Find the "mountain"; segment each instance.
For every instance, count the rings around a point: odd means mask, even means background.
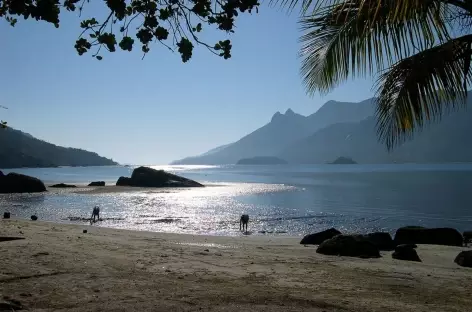
[[[79,149],[62,147],[34,138],[32,135],[10,128],[0,129],[0,168],[39,167],[72,166],[95,166],[116,165],[117,163],[110,159],[102,157],[95,153]]]
[[[340,123],[331,125],[313,134],[286,147],[278,156],[292,163],[301,163],[305,164],[316,163],[326,163],[342,155],[354,159],[359,163],[435,163],[472,162],[472,146],[469,142],[472,131],[472,109],[462,109],[443,116],[440,122],[427,125],[423,131],[416,133],[413,139],[395,148],[389,153],[384,144],[380,143],[376,134],[376,120],[373,116],[357,123]],[[472,97],[469,97],[468,106],[472,108]]]
[[[284,114],[277,112],[269,123],[231,144],[214,149],[208,153],[176,161],[175,164],[233,164],[243,158],[249,158],[261,155],[278,157],[287,161],[292,164],[324,164],[340,157],[349,157],[360,163],[403,163],[407,162],[426,163],[472,162],[472,147],[469,136],[472,131],[472,93],[469,92],[467,109],[461,109],[445,115],[440,122],[427,125],[422,131],[415,134],[413,140],[408,141],[388,152],[384,144],[379,143],[376,131],[376,120],[374,116],[373,98],[357,103],[330,101],[326,103],[315,113],[306,117],[295,113],[290,109]]]
[[[294,113],[290,108],[283,114],[279,112],[275,113],[269,123],[242,138],[236,142],[211,150],[206,153],[197,156],[189,157],[175,161],[171,164],[233,164],[243,158],[249,158],[260,155],[271,156],[275,156],[290,144],[307,137],[313,133],[325,127],[337,122],[358,122],[374,113],[373,101],[370,99],[359,103],[353,103],[330,101],[325,104],[316,112],[309,116],[304,116]]]
[[[269,123],[249,134],[237,141],[216,151],[210,152],[197,156],[187,158],[173,162],[173,164],[234,164],[239,160],[243,158],[248,158],[259,155],[266,155],[271,156],[277,153],[288,144],[309,134],[310,130],[307,123],[306,117],[295,113],[290,109],[284,114],[278,112],[274,115]]]

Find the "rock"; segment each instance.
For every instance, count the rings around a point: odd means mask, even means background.
[[[87,230],[84,229],[83,232],[84,234],[87,233]]]
[[[366,240],[370,242],[380,250],[389,251],[394,249],[395,245],[393,240],[390,234],[386,232],[374,232],[363,236]]]
[[[369,258],[380,258],[380,253],[376,246],[368,241],[361,235],[344,235],[340,234],[342,235],[337,235],[330,239],[326,240],[317,248],[316,252],[322,254],[329,255],[348,256],[352,257]]]
[[[332,228],[316,233],[307,235],[301,240],[300,244],[309,245],[318,245],[324,242],[325,240],[330,239],[337,235],[342,234],[341,232],[333,228]]]
[[[203,187],[203,185],[195,181],[182,177],[166,172],[162,170],[156,170],[151,168],[145,167],[141,167],[134,169],[131,178],[120,177],[115,185],[120,186],[148,187]]]
[[[0,193],[27,193],[42,192],[46,191],[46,187],[42,181],[36,178],[29,176],[21,174],[15,173],[10,173],[6,175],[0,176]]]
[[[5,219],[10,219],[10,214],[11,216],[10,212],[4,212],[3,217]]]
[[[105,186],[105,182],[103,181],[96,181],[92,182],[89,184],[87,185],[90,186]]]
[[[23,306],[17,301],[6,301],[0,300],[0,311],[14,311],[23,310]]]
[[[470,242],[472,241],[472,231],[466,231],[464,232],[463,233],[464,245],[466,245]]]
[[[404,244],[406,245],[398,245],[395,249],[395,250],[392,254],[392,258],[399,260],[413,261],[420,262],[421,262],[421,260],[418,255],[416,251],[412,246],[413,245],[408,245]]]
[[[418,246],[415,244],[400,244],[402,245],[398,245],[397,247],[410,248],[416,249]]]
[[[461,266],[466,267],[472,268],[472,250],[467,250],[469,251],[461,251],[455,259],[454,262]]]
[[[0,242],[8,241],[17,240],[21,240],[26,238],[23,237],[8,237],[0,236]]]
[[[31,220],[35,221],[39,218],[35,215],[32,215],[31,218]]]
[[[118,186],[131,186],[131,178],[120,176],[116,184]]]
[[[58,184],[55,184],[50,186],[50,187],[55,188],[74,188],[77,186],[75,185],[70,185],[62,183]]]
[[[451,228],[428,228],[412,226],[407,227],[403,227],[398,229],[395,235],[394,241],[396,245],[407,244],[429,244],[440,245],[459,246],[463,246],[463,238],[461,234],[455,229]]]

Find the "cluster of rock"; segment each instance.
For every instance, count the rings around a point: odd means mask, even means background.
[[[203,187],[203,185],[195,181],[176,175],[167,172],[162,170],[157,170],[146,167],[140,167],[135,169],[130,177],[120,177],[116,183],[117,186],[151,187]],[[5,176],[0,170],[0,193],[30,193],[43,192],[47,191],[45,184],[40,180],[34,177],[16,173],[9,173]],[[60,183],[49,186],[53,188],[74,188],[77,186],[63,183]],[[94,181],[87,186],[94,186],[96,187],[105,186],[105,181]]]
[[[309,245],[318,245],[316,252],[321,254],[367,258],[376,258],[381,257],[380,251],[395,251],[391,254],[393,259],[421,262],[416,250],[418,244],[426,244],[456,246],[462,246],[468,242],[472,237],[472,232],[464,232],[464,236],[455,229],[449,228],[427,228],[415,226],[407,226],[397,230],[393,239],[389,233],[383,232],[376,232],[363,235],[359,234],[343,234],[339,231],[333,228],[313,234],[307,235],[301,240],[300,244]],[[470,251],[462,251],[454,261],[461,266],[472,267],[472,250]]]

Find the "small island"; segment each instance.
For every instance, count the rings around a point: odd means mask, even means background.
[[[284,160],[277,157],[271,156],[256,156],[256,157],[240,159],[236,164],[239,165],[279,165],[288,164],[288,162]]]
[[[338,157],[337,159],[332,162],[328,163],[331,164],[358,164],[354,160],[348,157]]]

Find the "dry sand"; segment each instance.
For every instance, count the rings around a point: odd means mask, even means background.
[[[21,304],[26,309],[36,311],[269,311],[416,311],[472,311],[472,270],[458,266],[452,261],[462,248],[425,245],[419,246],[418,252],[424,263],[417,263],[393,260],[388,252],[379,259],[363,259],[317,255],[314,246],[306,247],[299,245],[299,238],[261,237],[214,237],[126,231],[96,227],[3,219],[0,223],[0,236],[18,236],[26,239],[0,242],[0,292],[2,299],[0,308]],[[82,234],[84,228],[89,232]]]

